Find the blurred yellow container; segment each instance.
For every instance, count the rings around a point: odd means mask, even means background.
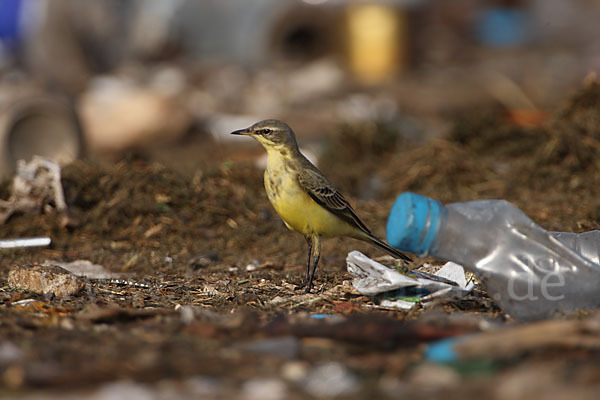
[[[348,47],[350,68],[357,79],[364,83],[371,84],[380,83],[394,74],[403,66],[406,51],[405,22],[406,18],[403,12],[397,8],[386,4],[357,3],[349,6],[347,14],[348,38]]]

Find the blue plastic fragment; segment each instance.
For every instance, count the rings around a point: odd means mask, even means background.
[[[428,345],[425,355],[426,360],[428,361],[440,363],[451,363],[459,360],[460,356],[456,352],[454,346],[459,340],[458,338],[447,338]]]
[[[314,319],[326,319],[334,317],[336,315],[326,314],[311,314],[310,317]]]

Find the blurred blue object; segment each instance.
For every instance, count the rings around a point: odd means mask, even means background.
[[[508,47],[520,45],[526,43],[530,38],[530,20],[526,12],[522,10],[511,8],[491,8],[482,12],[476,23],[476,33],[479,41],[483,44],[492,47]]]
[[[21,15],[23,3],[23,0],[0,0],[0,41],[6,46],[10,48],[16,47],[19,43],[22,32],[20,24]]]
[[[455,344],[458,343],[458,339],[454,337],[445,339],[432,343],[428,344],[425,354],[425,358],[427,361],[439,363],[450,363],[460,360],[460,355],[456,351],[454,347]]]

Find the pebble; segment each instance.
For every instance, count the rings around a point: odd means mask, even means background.
[[[255,353],[277,356],[282,358],[291,359],[297,358],[300,354],[301,346],[299,340],[293,336],[283,336],[280,337],[260,339],[244,343],[239,346],[242,350],[244,350]]]
[[[331,362],[320,365],[314,368],[310,371],[305,379],[303,389],[311,395],[319,398],[346,397],[356,394],[360,388],[357,378],[342,364],[335,362]]]
[[[281,380],[272,378],[257,378],[249,380],[244,383],[241,389],[240,398],[246,400],[281,400],[286,398],[287,394],[287,386],[285,382]]]
[[[85,284],[83,280],[74,275],[62,268],[57,266],[42,266],[38,265],[28,266],[17,266],[12,267],[8,274],[8,283],[11,288],[16,289],[22,289],[41,294],[48,295],[50,294],[60,298],[76,294],[84,288]]]

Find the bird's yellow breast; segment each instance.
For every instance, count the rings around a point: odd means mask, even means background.
[[[264,183],[268,198],[279,215],[289,228],[305,235],[317,234],[324,236],[353,236],[355,228],[318,204],[302,189],[297,180],[297,173],[285,158],[277,154],[269,154],[267,166],[264,176]]]

